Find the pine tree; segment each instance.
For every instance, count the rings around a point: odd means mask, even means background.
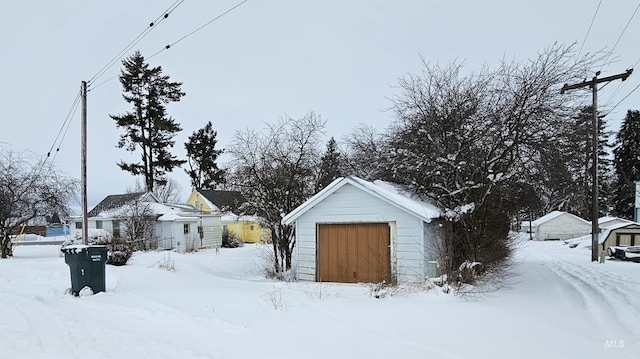
[[[217,141],[217,131],[213,130],[212,123],[209,121],[203,128],[193,133],[185,144],[185,148],[187,151],[187,160],[189,169],[185,169],[191,180],[192,187],[198,189],[214,189],[216,185],[224,182],[224,177],[225,171],[219,168],[216,162],[223,150],[215,148]]]
[[[629,219],[634,219],[635,186],[635,182],[640,180],[640,111],[629,109],[617,137],[616,144],[614,151],[614,164],[616,176],[613,198],[613,205],[614,213],[618,216]]]
[[[593,111],[591,105],[582,108],[578,114],[573,117],[574,122],[573,131],[568,134],[567,145],[564,150],[569,162],[569,167],[573,174],[573,189],[567,192],[573,194],[571,204],[565,209],[591,221],[592,212],[593,155]],[[608,204],[606,200],[609,196],[609,190],[611,161],[608,157],[608,152],[610,148],[609,140],[611,132],[606,130],[606,122],[603,115],[598,115],[598,142],[597,146],[598,160],[598,187],[601,215],[605,215]]]
[[[327,149],[321,160],[321,164],[319,176],[316,186],[316,192],[318,192],[327,186],[334,180],[342,176],[341,155],[337,148],[337,144],[333,136],[327,143]]]
[[[132,104],[133,109],[120,115],[110,115],[118,128],[123,128],[126,132],[121,135],[117,144],[117,148],[124,148],[130,152],[141,151],[141,162],[127,163],[121,160],[118,164],[122,170],[127,171],[134,175],[144,175],[145,183],[147,191],[153,191],[155,183],[162,184],[166,183],[165,174],[186,161],[179,160],[168,151],[176,143],[173,139],[181,129],[178,123],[167,115],[166,104],[170,102],[178,102],[185,93],[181,91],[182,82],[169,82],[169,75],[163,75],[161,66],[150,68],[139,51],[122,61],[124,66],[119,77],[124,91],[123,97],[127,103]]]

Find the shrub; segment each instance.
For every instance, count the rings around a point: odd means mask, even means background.
[[[105,233],[109,234],[90,238],[90,244],[101,245],[107,246],[108,250],[107,259],[106,263],[117,266],[121,266],[126,264],[134,252],[134,245],[119,237],[114,237],[107,232]]]
[[[224,229],[222,235],[222,247],[227,248],[235,248],[242,247],[244,243],[234,236],[231,235],[227,229]]]
[[[134,248],[133,244],[119,238],[115,239],[108,245],[109,249],[107,261],[107,264],[118,266],[126,265],[126,264],[134,252]]]
[[[150,267],[157,267],[164,270],[172,272],[176,270],[174,260],[171,259],[171,252],[167,252],[169,253]]]

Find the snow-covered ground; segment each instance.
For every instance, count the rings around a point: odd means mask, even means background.
[[[572,249],[560,242],[527,242],[520,250],[521,262],[515,284],[485,297],[472,301],[435,291],[414,291],[378,299],[371,297],[369,286],[295,282],[289,283],[266,280],[260,273],[260,245],[248,245],[242,248],[184,254],[164,252],[137,253],[126,267],[106,267],[107,293],[76,297],[64,294],[70,283],[69,269],[57,246],[17,246],[13,258],[0,261],[0,354],[5,358],[391,358],[640,358],[640,264],[607,260],[606,264],[590,263],[590,251],[581,246]],[[158,264],[174,263],[175,271],[163,270]]]

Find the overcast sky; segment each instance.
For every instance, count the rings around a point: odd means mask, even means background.
[[[397,79],[408,72],[418,72],[421,65],[420,55],[432,63],[445,64],[459,59],[471,71],[485,64],[494,65],[505,57],[524,62],[555,42],[583,47],[582,53],[613,49],[616,61],[602,68],[602,76],[620,73],[636,64],[636,72],[627,80],[609,84],[599,91],[599,108],[608,111],[640,84],[640,0],[459,0],[349,0],[251,0],[164,51],[160,51],[236,5],[241,1],[186,0],[134,47],[146,57],[151,66],[160,66],[173,81],[180,81],[187,95],[179,102],[168,105],[168,113],[183,127],[172,153],[185,158],[184,141],[209,120],[218,132],[219,147],[226,147],[236,131],[248,128],[262,129],[282,116],[300,118],[311,109],[327,120],[327,135],[339,140],[362,122],[383,130],[393,119],[388,98],[397,93]],[[48,153],[73,104],[82,80],[89,80],[168,8],[177,3],[173,0],[135,1],[114,0],[100,1],[0,0],[0,143],[16,151],[28,150],[40,156]],[[121,85],[117,79],[121,65],[119,60],[92,83],[88,98],[88,199],[90,209],[108,194],[124,193],[136,179],[115,165],[120,160],[138,160],[140,156],[115,147],[120,133],[108,114],[119,114],[131,108],[123,101]],[[80,110],[75,112],[54,162],[69,176],[80,178]],[[628,109],[640,109],[640,89],[621,102],[607,117],[613,131],[617,130]],[[181,183],[185,201],[191,184],[181,168],[169,175]],[[601,3],[590,31],[586,36],[599,3]]]

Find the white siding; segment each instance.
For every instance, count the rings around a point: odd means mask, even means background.
[[[591,224],[575,216],[568,213],[565,213],[548,221],[540,224],[536,228],[536,240],[555,240],[557,239],[562,240],[580,237],[591,233]]]
[[[222,231],[221,216],[202,216],[201,219],[201,224],[203,228],[204,233],[204,237],[202,241],[202,248],[220,248],[222,245]]]
[[[411,281],[419,279],[425,271],[427,254],[425,250],[423,230],[423,222],[418,218],[374,196],[351,185],[346,184],[300,216],[296,221],[297,255],[297,275],[299,280],[316,280],[316,224],[337,223],[361,223],[366,222],[389,223],[391,231],[391,275],[399,281]]]
[[[197,250],[200,246],[201,241],[199,234],[197,230],[198,223],[195,219],[192,221],[186,221],[182,220],[174,224],[174,227],[177,227],[181,235],[180,244],[177,249],[178,252],[186,252],[193,251]],[[184,226],[188,226],[188,233],[184,234]]]
[[[173,237],[172,226],[170,222],[156,222],[154,227],[154,237],[158,242],[157,244],[158,248],[169,249],[173,249],[176,244],[176,238]]]

